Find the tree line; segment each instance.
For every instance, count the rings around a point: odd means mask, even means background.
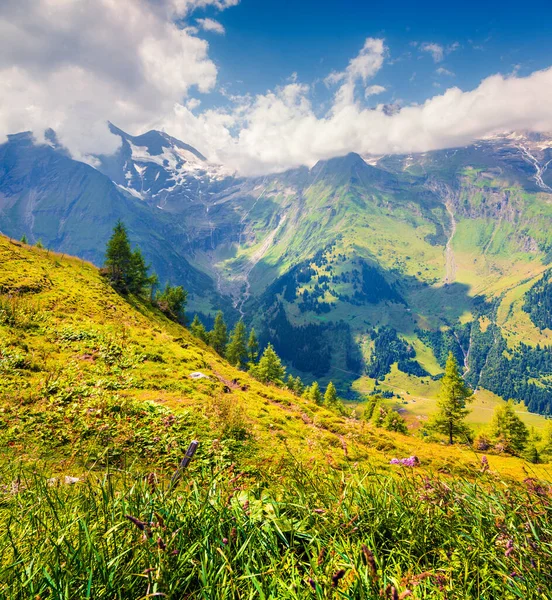
[[[260,355],[260,345],[253,327],[248,334],[245,323],[240,319],[230,333],[224,319],[223,314],[220,310],[216,315],[212,331],[207,330],[196,313],[189,329],[193,335],[212,347],[216,352],[234,366],[247,372],[260,382],[287,389],[296,395],[307,398],[318,404],[341,412],[345,411],[344,405],[339,398],[334,383],[330,382],[323,394],[318,382],[314,382],[309,386],[305,385],[299,376],[286,375],[286,369],[271,343],[267,344],[264,350]]]

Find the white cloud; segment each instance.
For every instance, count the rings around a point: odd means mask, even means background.
[[[258,174],[280,171],[301,165],[313,166],[318,160],[349,153],[372,154],[419,152],[463,145],[492,133],[516,130],[552,131],[552,106],[549,101],[552,90],[552,67],[523,78],[494,75],[486,79],[473,91],[464,91],[453,87],[419,105],[408,106],[392,111],[382,104],[375,109],[364,108],[356,103],[334,105],[323,117],[318,117],[309,99],[309,88],[294,83],[245,101],[235,111],[208,111],[196,117],[183,107],[178,107],[173,116],[165,121],[167,130],[195,145],[203,152],[237,169],[244,174]]]
[[[430,53],[433,59],[436,63],[443,61],[445,51],[442,45],[435,43],[423,43],[419,48],[424,52]]]
[[[455,73],[443,67],[440,67],[436,69],[436,73],[439,75],[449,76],[454,77],[455,75]]]
[[[370,96],[380,94],[386,91],[386,88],[380,85],[374,85],[367,87],[365,90],[365,96],[366,98]]]
[[[92,152],[108,152],[117,147],[118,139],[109,133],[106,122],[110,120],[121,127],[134,130],[153,126],[178,103],[182,102],[193,86],[203,93],[212,90],[217,79],[217,68],[208,55],[208,43],[193,34],[193,30],[177,26],[173,19],[189,14],[194,8],[210,6],[220,9],[237,4],[237,0],[3,0],[0,6],[0,96],[2,103],[0,114],[0,138],[15,131],[32,130],[39,139],[45,128],[51,127],[77,158]]]
[[[366,86],[368,80],[372,78],[383,66],[385,55],[387,50],[384,44],[384,40],[377,38],[367,38],[363,47],[355,58],[351,59],[345,71],[339,72],[331,72],[324,81],[328,87],[340,83],[342,83],[335,95],[334,110],[354,102],[355,89],[358,82],[362,82]]]
[[[419,49],[423,52],[430,53],[435,63],[441,62],[444,58],[444,56],[456,51],[461,47],[460,43],[456,41],[449,45],[445,47],[440,44],[433,42],[429,42],[423,43],[419,45]],[[416,48],[417,44],[414,44]]]
[[[215,20],[211,18],[203,18],[199,19],[196,19],[196,21],[200,27],[204,31],[216,33],[221,35],[225,35],[225,28],[220,22]]]

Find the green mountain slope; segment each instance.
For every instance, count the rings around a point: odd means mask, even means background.
[[[440,451],[438,445],[425,443],[414,437],[382,432],[358,420],[345,418],[279,388],[263,385],[230,365],[181,326],[169,321],[152,307],[133,298],[123,299],[107,285],[95,267],[80,260],[29,247],[0,235],[0,396],[2,404],[0,433],[5,450],[20,459],[54,461],[56,470],[68,465],[80,471],[96,461],[149,460],[152,456],[163,457],[164,464],[175,464],[190,439],[200,437],[205,448],[222,444],[245,463],[284,464],[295,454],[322,464],[328,460],[340,469],[356,462],[387,467],[389,453],[416,453],[426,467],[448,465],[461,470],[471,468],[475,457],[471,451],[455,448]],[[521,463],[514,459],[497,457],[497,467],[515,475]],[[189,375],[200,372],[204,377],[194,379]]]
[[[525,402],[532,412],[552,412],[552,371],[544,349],[552,343],[552,331],[546,326],[549,310],[542,294],[529,293],[548,270],[552,249],[552,182],[546,166],[552,155],[551,142],[545,137],[518,134],[485,140],[463,148],[406,156],[367,157],[351,154],[280,174],[248,179],[233,177],[185,144],[156,131],[134,138],[114,128],[124,143],[116,157],[99,157],[98,168],[118,183],[114,186],[91,167],[70,160],[58,149],[11,143],[3,146],[2,163],[6,165],[0,184],[0,228],[12,235],[43,231],[52,248],[70,251],[101,264],[101,249],[115,218],[120,217],[128,223],[132,239],[141,246],[161,278],[191,290],[189,309],[209,322],[216,308],[222,307],[231,323],[241,315],[261,332],[263,344],[271,341],[292,370],[307,380],[336,381],[342,394],[351,396],[383,385],[405,399],[404,374],[417,389],[442,372],[444,356],[451,349],[465,367],[466,380],[475,388]],[[386,351],[383,340],[394,335],[404,352]],[[45,155],[52,166],[63,162],[63,170],[39,170]],[[72,169],[87,176],[73,185]],[[48,226],[63,232],[55,238]]]

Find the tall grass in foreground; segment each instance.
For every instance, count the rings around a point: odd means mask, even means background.
[[[0,474],[0,597],[27,599],[80,599],[199,598],[203,599],[304,598],[487,598],[550,598],[552,587],[552,497],[550,489],[531,479],[522,485],[507,485],[483,474],[478,483],[427,478],[407,468],[399,479],[369,472],[363,476],[311,473],[298,469],[293,473],[254,481],[231,469],[214,472],[209,465],[199,463],[174,490],[153,475],[145,478],[127,471],[90,475],[75,485],[55,483],[30,471],[7,466]]]

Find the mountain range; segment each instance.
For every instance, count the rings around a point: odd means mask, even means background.
[[[88,164],[73,159],[50,131],[45,144],[37,144],[30,133],[13,134],[0,148],[0,231],[13,238],[22,238],[102,265],[106,243],[118,218],[126,223],[132,242],[140,247],[162,282],[181,284],[189,291],[189,313],[197,312],[208,325],[219,307],[232,324],[241,316],[260,332],[263,344],[270,340],[291,369],[304,377],[336,382],[342,394],[353,396],[377,391],[396,396],[406,410],[417,411],[427,397],[432,399],[449,350],[464,364],[464,376],[472,387],[524,402],[533,412],[552,413],[552,361],[548,347],[552,342],[552,283],[549,278],[552,244],[552,137],[520,132],[497,135],[460,148],[409,155],[363,156],[350,154],[278,174],[246,178],[210,161],[193,147],[157,130],[134,137],[111,125],[112,133],[122,140],[116,154],[90,157]]]

